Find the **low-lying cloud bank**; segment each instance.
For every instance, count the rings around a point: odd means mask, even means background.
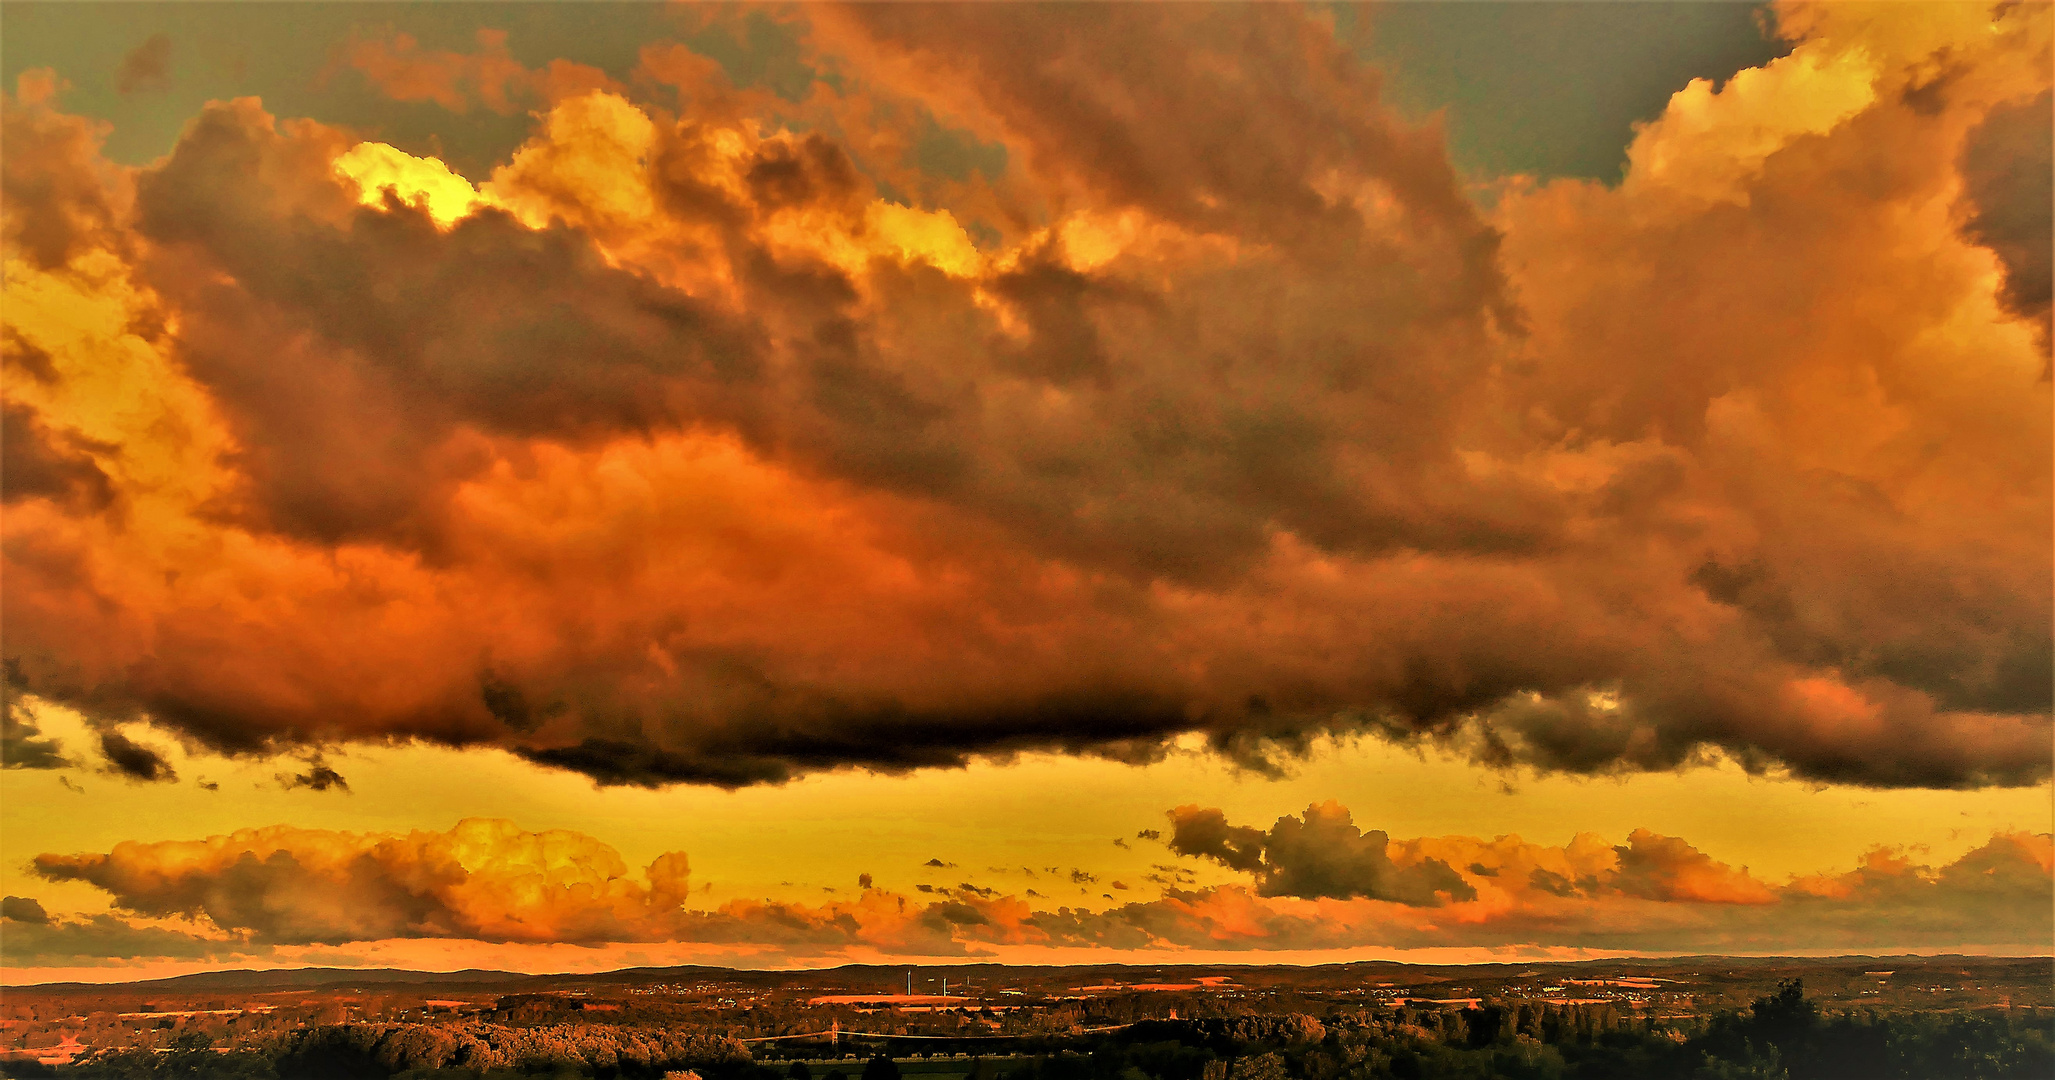
[[[1790,53],[1723,84],[1691,83],[1634,140],[1621,184],[1509,182],[1488,215],[1466,197],[1434,127],[1406,124],[1318,12],[1281,7],[803,7],[790,12],[818,80],[798,101],[734,87],[681,45],[652,42],[634,79],[357,44],[351,63],[408,100],[542,109],[530,141],[481,183],[311,119],[276,119],[254,98],[209,105],[166,159],[130,170],[101,157],[97,124],[65,113],[56,75],[30,71],[5,103],[5,651],[11,666],[5,764],[46,768],[94,748],[50,745],[16,696],[72,703],[108,724],[141,717],[231,754],[399,738],[500,746],[608,784],[752,784],[840,766],[906,770],[1032,747],[1146,758],[1191,731],[1255,766],[1326,731],[1447,740],[1486,762],[1585,772],[1673,768],[1716,753],[1822,780],[1884,786],[2030,785],[2050,776],[2049,7],[1786,4],[1776,10]],[[1003,169],[923,172],[912,149],[934,125],[1005,151]],[[1422,864],[1376,875],[1391,898],[1493,894]],[[1270,836],[1259,891],[1293,888],[1289,836]],[[98,749],[134,778],[174,778],[116,735]]]
[[[1678,839],[1637,830],[1618,846],[1586,833],[1559,847],[1529,843],[1516,836],[1389,839],[1380,831],[1359,831],[1345,808],[1329,802],[1280,819],[1267,831],[1227,824],[1219,811],[1187,806],[1172,811],[1171,851],[1249,872],[1252,883],[1190,889],[1172,881],[1157,898],[1100,908],[1044,908],[990,886],[923,887],[918,898],[867,885],[857,898],[810,904],[742,901],[695,909],[686,855],[668,852],[634,872],[613,848],[591,837],[561,829],[531,834],[506,821],[467,819],[448,832],[383,834],[272,827],[184,842],[124,843],[105,853],[38,855],[33,870],[52,882],[84,882],[106,892],[118,914],[54,918],[33,898],[9,897],[0,909],[9,964],[47,966],[140,957],[197,958],[263,954],[273,948],[433,938],[508,944],[698,943],[712,949],[747,947],[760,958],[828,958],[848,954],[916,956],[996,955],[1013,948],[1250,951],[1536,946],[1670,952],[1786,952],[2043,947],[2055,928],[2055,854],[2049,834],[2001,834],[1943,867],[1923,866],[1902,850],[1874,848],[1849,869],[1767,883]]]

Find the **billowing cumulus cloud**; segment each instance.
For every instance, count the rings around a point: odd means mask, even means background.
[[[638,873],[596,838],[569,831],[527,832],[507,821],[467,820],[446,833],[362,834],[274,826],[189,842],[123,843],[104,853],[38,856],[33,869],[49,880],[86,882],[106,892],[117,913],[88,918],[52,917],[32,898],[8,898],[9,949],[50,950],[97,933],[126,942],[176,934],[181,957],[402,938],[538,944],[676,943],[800,959],[856,955],[1005,955],[1008,949],[1046,947],[1205,950],[1546,946],[1676,952],[1782,952],[1869,948],[2038,948],[2055,928],[2055,853],[2048,835],[2003,834],[1938,869],[1888,847],[1869,851],[1850,869],[1767,883],[1678,839],[1637,830],[1620,845],[1586,833],[1561,846],[1459,836],[1385,840],[1382,831],[1356,832],[1343,808],[1328,804],[1282,821],[1265,836],[1265,863],[1249,871],[1253,882],[1194,889],[1164,875],[1161,896],[1095,908],[1035,907],[1033,890],[1020,897],[975,884],[918,886],[918,899],[865,885],[857,898],[813,904],[740,900],[712,908],[692,907],[686,855],[670,852]],[[1436,888],[1431,903],[1406,891]]]
[[[1259,895],[1346,899],[1367,898],[1420,906],[1475,899],[1475,891],[1446,863],[1430,856],[1401,868],[1389,858],[1389,838],[1383,831],[1359,831],[1348,809],[1330,801],[1308,807],[1303,816],[1281,816],[1266,834],[1248,827],[1227,826],[1222,811],[1189,806],[1170,812],[1174,830],[1168,845],[1179,854],[1212,858],[1231,868],[1255,872]]]
[[[79,706],[104,726],[143,717],[217,751],[257,753],[390,738],[493,745],[612,784],[756,784],[832,767],[921,768],[1036,747],[1144,760],[1190,732],[1253,768],[1330,732],[1445,741],[1487,763],[1585,772],[1682,767],[1718,754],[1824,781],[1938,787],[2036,783],[2050,774],[2050,405],[2038,311],[2031,123],[2048,94],[2050,11],[2032,4],[1929,12],[1799,4],[1778,10],[1791,52],[1723,84],[1690,84],[1635,137],[1622,183],[1507,181],[1488,214],[1466,197],[1434,127],[1404,123],[1318,14],[1287,8],[802,8],[788,15],[816,84],[796,97],[738,90],[681,44],[652,41],[633,80],[515,65],[497,37],[464,54],[366,38],[347,60],[395,98],[539,114],[529,140],[480,182],[314,120],[275,118],[255,99],[210,104],[164,160],[129,170],[101,159],[96,125],[62,113],[54,76],[32,72],[6,104],[7,449],[30,483],[7,492],[5,643],[33,695]],[[1373,836],[1313,814],[1297,839],[1263,833],[1264,889],[1475,904],[1467,861],[1386,871]],[[923,123],[1003,151],[1003,168],[928,172],[911,148]],[[1683,868],[1646,889],[1716,888]]]
[[[65,265],[87,242],[112,240],[126,178],[98,158],[98,148],[107,131],[104,124],[56,112],[50,104],[61,86],[57,76],[46,69],[22,73],[14,93],[0,103],[0,122],[13,149],[0,169],[0,188],[11,208],[0,219],[0,236],[5,238],[7,258],[45,269]],[[42,365],[27,365],[30,374],[53,375],[47,356],[10,327],[5,339],[10,366],[22,358],[40,358]]]
[[[953,928],[980,927],[987,938],[1028,914],[1024,904],[985,888],[939,889],[944,899],[920,904],[865,886],[861,898],[817,906],[740,900],[712,910],[688,909],[689,861],[684,852],[665,853],[634,873],[610,845],[567,829],[529,832],[508,821],[467,818],[448,832],[353,833],[282,826],[245,830],[192,842],[124,843],[105,853],[37,856],[32,870],[46,880],[85,882],[105,891],[122,912],[146,918],[199,920],[245,943],[258,946],[328,944],[401,938],[446,938],[508,943],[692,942],[773,947],[801,954],[861,945],[909,954],[957,954],[966,950]]]
[[[1666,902],[1770,903],[1776,895],[1746,872],[1716,861],[1683,840],[1636,829],[1623,846],[1611,847],[1587,833],[1563,848],[1541,849],[1507,837],[1490,844],[1468,838],[1423,839],[1394,843],[1383,830],[1359,831],[1348,808],[1332,801],[1309,806],[1302,814],[1281,816],[1268,831],[1228,824],[1224,811],[1191,805],[1168,812],[1174,829],[1166,843],[1178,855],[1208,859],[1254,876],[1259,896],[1307,899],[1374,899],[1421,908],[1480,899],[1472,880],[1488,881],[1496,891],[1525,894],[1531,889],[1557,896],[1619,895]]]
[[[1431,850],[1468,849],[1530,864],[1510,886],[1483,872],[1507,868],[1481,863],[1466,872],[1478,898],[1437,910],[1373,901],[1270,899],[1240,885],[1177,893],[1101,911],[1064,910],[1038,915],[1032,924],[1052,943],[1133,948],[1320,950],[1371,945],[1389,947],[1546,945],[1667,952],[1783,953],[1873,950],[1881,948],[1950,949],[1975,941],[1978,948],[2035,949],[2051,930],[2049,837],[2005,834],[1938,870],[1885,849],[1870,853],[1856,870],[1770,886],[1755,881],[1740,895],[1658,898],[1628,892],[1611,847],[1595,837],[1563,848],[1541,848],[1506,837],[1492,842],[1460,837],[1418,841]],[[1571,879],[1582,855],[1588,866],[1616,875],[1605,885]]]
[[[1264,858],[1267,836],[1262,830],[1246,826],[1233,826],[1228,823],[1224,811],[1192,805],[1170,811],[1174,831],[1167,844],[1178,854],[1209,858],[1233,869],[1252,873],[1261,871],[1265,864]]]
[[[1586,833],[1557,848],[1517,838],[1429,837],[1388,842],[1372,854],[1364,842],[1383,833],[1354,834],[1343,809],[1330,804],[1279,822],[1295,858],[1327,872],[1299,897],[1283,892],[1268,863],[1249,869],[1256,885],[1167,890],[1162,898],[1096,911],[1039,912],[1031,923],[1054,944],[1103,944],[1115,948],[1328,949],[1373,945],[1389,947],[1554,945],[1675,952],[1790,952],[1873,949],[1886,940],[1919,949],[1947,948],[1973,941],[2000,948],[2032,948],[2055,927],[2055,851],[2047,834],[2002,834],[1944,867],[1925,867],[1895,848],[1874,848],[1852,870],[1768,883],[1700,851],[1683,839],[1637,830],[1620,846]],[[1335,866],[1380,882],[1427,867],[1456,868],[1465,892],[1434,908],[1333,889]],[[1172,812],[1173,821],[1201,820],[1213,813],[1189,807]],[[1327,851],[1306,851],[1312,836],[1324,836]]]
[[[224,930],[247,933],[261,941],[296,944],[404,937],[464,937],[498,941],[633,940],[648,936],[676,909],[688,890],[688,861],[680,852],[663,855],[634,877],[612,849],[582,834],[567,831],[523,832],[507,822],[471,818],[447,833],[359,834],[279,827],[249,830],[189,843],[123,844],[104,854],[36,857],[34,872],[53,881],[84,881],[107,891],[123,909],[150,917],[203,917]]]

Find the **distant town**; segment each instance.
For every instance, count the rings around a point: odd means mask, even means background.
[[[768,1080],[881,1074],[881,1063],[919,1080],[1036,1080],[1069,1057],[1105,1056],[1108,1047],[1189,1045],[1207,1059],[1112,1080],[1328,1080],[1346,1077],[1351,1032],[1375,1043],[1379,1070],[1354,1070],[1360,1077],[1464,1075],[1575,1076],[1579,1051],[1629,1037],[1675,1048],[1746,1021],[1779,998],[1823,1025],[1974,1022],[2022,1055],[2046,1050],[2055,1017],[2049,958],[1864,957],[1820,960],[1708,958],[1438,967],[1380,962],[1300,967],[849,967],[811,971],[741,971],[701,968],[632,969],[601,974],[534,976],[501,972],[437,973],[338,969],[218,972],[122,985],[57,984],[9,989],[3,1009],[5,1076],[665,1076],[675,1073]],[[1489,1055],[1496,1048],[1517,1061],[1558,1063],[1558,1072],[1408,1073],[1397,1061],[1427,1069],[1436,1052]],[[1274,1053],[1278,1076],[1250,1074],[1248,1060]]]

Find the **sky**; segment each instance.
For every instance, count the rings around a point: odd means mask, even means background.
[[[2050,318],[2051,9],[2035,4],[1422,3],[1362,5],[17,4],[5,7],[0,607],[7,699],[0,763],[0,981],[123,980],[220,967],[343,965],[581,971],[647,964],[1458,961],[1678,954],[2028,953],[2055,949]]]

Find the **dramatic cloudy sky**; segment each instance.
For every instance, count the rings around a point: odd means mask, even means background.
[[[896,958],[1308,960],[1693,952],[2044,951],[2055,937],[2051,799],[2051,11],[2045,4],[1534,4],[1362,6],[8,5],[5,44],[4,765],[0,778],[0,942],[7,980],[132,977],[222,964],[359,963],[567,970],[680,961],[774,965]]]

